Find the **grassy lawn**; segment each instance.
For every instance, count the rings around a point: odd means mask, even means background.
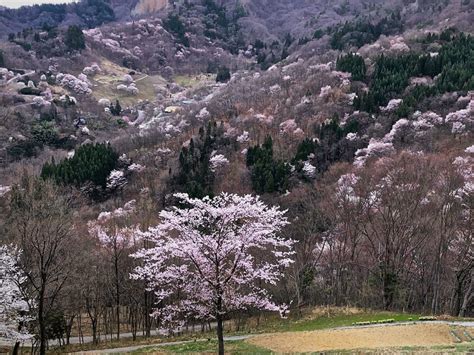
[[[203,353],[215,354],[218,349],[217,341],[213,340],[209,341],[198,341],[184,344],[168,346],[146,348],[132,352],[132,354],[155,353],[198,353],[205,354]],[[249,344],[244,341],[227,341],[225,344],[226,353],[235,354],[271,354],[272,352],[266,349]]]

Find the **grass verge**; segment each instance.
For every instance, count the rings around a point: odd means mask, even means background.
[[[133,354],[156,353],[186,353],[215,354],[218,349],[217,341],[213,340],[209,341],[198,341],[190,343],[180,344],[179,345],[159,346],[141,349],[130,353]],[[225,348],[226,354],[272,354],[272,352],[266,349],[247,343],[242,340],[237,341],[227,341],[225,344]]]

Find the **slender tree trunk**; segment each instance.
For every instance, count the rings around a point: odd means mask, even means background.
[[[45,294],[44,281],[41,282],[43,283],[41,286],[39,298],[38,303],[38,316],[40,344],[39,354],[41,355],[45,355],[46,353],[46,327],[44,313],[44,296]]]
[[[120,339],[120,295],[119,274],[119,267],[118,258],[116,254],[115,253],[114,262],[115,273],[116,291],[116,312],[117,332],[117,339]]]
[[[98,344],[97,333],[97,320],[95,319],[91,321],[92,329],[93,342],[94,344]]]
[[[223,320],[221,315],[219,314],[217,317],[217,327],[218,347],[218,354],[220,355],[224,355],[224,346],[223,327]]]
[[[217,300],[216,308],[217,312],[216,317],[217,325],[216,332],[217,330],[218,344],[218,354],[220,355],[224,355],[224,341],[223,332],[224,330],[222,312],[222,298],[220,295]]]
[[[451,315],[456,316],[458,316],[461,308],[462,300],[462,290],[465,277],[463,271],[458,271],[456,274],[456,284],[453,293],[451,303]]]
[[[151,309],[150,304],[151,296],[150,292],[145,290],[144,297],[144,315],[145,331],[145,335],[147,338],[151,336],[151,320],[150,313]]]
[[[20,346],[20,342],[17,341],[17,343],[16,341],[14,347],[12,351],[12,355],[18,355]]]
[[[467,309],[469,305],[472,301],[474,297],[474,271],[473,269],[469,287],[466,291],[461,308],[459,313],[459,317],[465,317]]]
[[[66,333],[66,344],[69,345],[70,343],[70,339],[72,331],[72,328],[74,324],[75,315],[74,315],[70,317],[69,316],[65,331]]]

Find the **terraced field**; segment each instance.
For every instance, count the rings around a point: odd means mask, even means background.
[[[300,353],[318,351],[353,350],[358,349],[378,349],[408,347],[427,347],[453,345],[462,343],[467,344],[471,343],[474,349],[473,337],[474,332],[472,328],[453,326],[446,324],[406,324],[404,325],[325,330],[298,332],[291,332],[257,336],[247,340],[250,344],[279,353]]]

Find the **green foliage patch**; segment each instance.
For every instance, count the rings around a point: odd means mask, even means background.
[[[85,38],[81,28],[75,25],[73,25],[68,27],[65,37],[65,42],[67,46],[70,50],[79,50],[85,49]]]
[[[289,186],[289,177],[291,172],[290,167],[286,162],[274,159],[273,154],[273,143],[272,139],[269,135],[261,146],[250,147],[248,150],[246,160],[247,167],[249,167],[251,171],[251,177],[253,189],[258,193],[284,192]]]
[[[347,72],[351,73],[353,80],[360,81],[364,81],[366,74],[366,66],[363,58],[356,54],[352,53],[348,53],[347,55],[341,56],[337,59],[336,68],[339,71]]]
[[[433,78],[438,75],[434,86],[418,89],[407,97],[410,103],[414,105],[423,97],[455,91],[466,91],[474,89],[474,37],[461,33],[442,47],[437,55],[420,55],[414,52],[393,57],[381,55],[375,63],[375,69],[370,82],[368,93],[360,93],[353,103],[356,109],[372,112],[377,112],[380,106],[385,106],[390,99],[400,97],[409,84],[409,79],[413,77],[428,76]],[[407,111],[407,102],[403,109]]]
[[[99,187],[105,188],[108,176],[112,170],[116,168],[118,161],[118,155],[109,144],[99,143],[101,144],[87,144],[82,146],[77,149],[73,157],[64,160],[56,164],[53,159],[52,163],[47,163],[42,167],[41,177],[51,179],[60,184],[80,186],[86,183],[91,183]]]

